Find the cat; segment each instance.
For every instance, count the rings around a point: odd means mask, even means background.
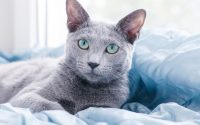
[[[68,34],[64,56],[57,59],[38,59],[27,61],[23,61],[4,65],[0,65],[0,103],[4,103],[8,102],[12,105],[16,107],[28,108],[33,112],[39,112],[45,110],[65,110],[72,114],[74,114],[89,107],[106,107],[119,108],[127,101],[129,94],[128,72],[131,66],[132,55],[134,42],[137,38],[144,23],[146,16],[146,11],[142,9],[134,11],[122,19],[115,25],[96,22],[91,20],[88,14],[77,0],[67,0],[66,5]]]

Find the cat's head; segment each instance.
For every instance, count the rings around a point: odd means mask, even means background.
[[[84,79],[88,80],[91,83],[108,83],[114,80],[119,79],[123,77],[127,74],[130,68],[132,57],[132,53],[134,41],[136,40],[143,25],[145,20],[146,14],[145,10],[140,9],[133,12],[128,15],[121,20],[115,25],[110,25],[102,23],[98,23],[91,21],[91,20],[88,14],[79,3],[75,0],[67,0],[66,9],[68,18],[67,23],[69,34],[67,39],[66,48],[66,59],[70,66],[76,73],[78,75]]]

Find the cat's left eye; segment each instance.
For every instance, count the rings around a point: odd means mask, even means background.
[[[109,44],[106,48],[106,52],[110,54],[114,54],[118,52],[119,48],[119,46],[115,44]]]
[[[89,49],[89,45],[88,41],[84,39],[80,39],[78,42],[79,49],[80,48],[82,49],[85,50]]]

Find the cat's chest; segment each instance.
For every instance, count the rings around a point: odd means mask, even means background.
[[[116,85],[118,84],[111,86],[91,86],[88,84],[84,84],[83,82],[79,83],[78,84],[79,80],[73,80],[65,87],[67,87],[65,91],[66,92],[65,96],[66,95],[59,103],[68,111],[73,112],[77,112],[85,109],[89,107],[108,107],[119,108],[126,100],[128,96],[128,92],[129,91],[124,91],[123,87]],[[71,109],[68,109],[68,107],[71,107]],[[128,89],[128,87],[124,87]]]
[[[108,86],[104,87],[100,86],[92,86],[88,84],[78,83],[80,84],[77,84],[71,88],[71,92],[73,100],[74,100],[78,103],[85,103],[90,102],[90,103],[103,101],[108,98],[109,98],[111,94],[112,95],[114,96],[115,95],[115,91],[114,91]]]
[[[96,90],[96,92],[91,90],[86,91],[82,91],[80,90],[78,91],[74,91],[74,93],[70,96],[72,96],[72,100],[60,100],[59,103],[68,111],[72,113],[75,113],[82,110],[86,109],[90,107],[116,107],[115,104],[115,100],[117,100],[113,98],[117,97],[112,94],[110,96],[110,93],[108,91]],[[67,107],[71,107],[70,109]]]
[[[75,95],[73,97],[75,104],[76,110],[81,110],[85,109],[89,107],[116,107],[117,104],[118,106],[118,100],[120,99],[120,95],[118,95],[119,90],[118,92],[116,91],[110,90],[110,88],[105,88],[103,89],[86,89],[75,93]]]
[[[86,84],[82,82],[83,83],[81,83],[74,85],[71,86],[69,91],[72,99],[75,103],[81,105],[81,104],[85,104],[89,103],[91,104],[95,104],[99,103],[99,104],[103,103],[112,102],[116,102],[120,100],[121,100],[121,98],[127,97],[128,93],[129,93],[127,84],[124,83],[123,84],[121,83],[119,83],[120,85],[114,84],[116,85],[106,85],[106,86],[99,84],[101,85],[95,86],[91,86],[90,84]],[[119,86],[122,84],[123,85],[124,84],[124,86]]]

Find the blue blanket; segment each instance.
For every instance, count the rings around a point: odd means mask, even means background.
[[[64,45],[62,45],[56,48],[46,48],[28,51],[23,53],[17,54],[13,54],[13,55],[5,53],[6,52],[1,52],[0,50],[0,64],[2,64],[18,61],[22,60],[26,60],[34,58],[50,57],[58,57],[64,54]]]
[[[136,48],[133,59],[133,67],[129,75],[132,83],[132,90],[137,88],[136,93],[132,93],[132,97],[131,101],[136,101],[141,103],[145,105],[151,109],[153,109],[158,105],[162,103],[175,102],[183,106],[191,109],[196,111],[200,111],[200,48],[200,35],[191,36],[186,33],[178,31],[168,31],[157,30],[153,31],[148,31],[144,32],[141,38],[137,41]]]
[[[8,104],[0,105],[0,124],[7,125],[30,125],[35,124],[53,125],[57,124],[62,125],[70,124],[71,125],[128,125],[133,124],[137,125],[141,124],[154,125],[164,125],[168,124],[173,125],[200,125],[200,102],[200,52],[200,35],[192,36],[184,32],[168,30],[153,30],[149,31],[143,31],[140,38],[137,42],[133,58],[132,68],[129,75],[131,85],[130,88],[132,93],[128,102],[131,107],[132,102],[138,102],[143,104],[154,111],[149,114],[136,113],[122,109],[94,108],[90,108],[80,112],[73,116],[63,111],[45,111],[37,114],[33,114],[27,109],[14,108]],[[35,58],[43,56],[50,56],[55,57],[63,54],[63,46],[56,49],[45,49],[35,52],[28,52],[24,54],[14,55],[9,55],[4,53],[0,53],[0,63],[6,63],[21,60],[25,60],[31,58]]]
[[[15,108],[8,104],[0,105],[0,124],[3,125],[199,125],[200,123],[200,113],[198,113],[182,107],[174,103],[170,103],[166,104],[163,104],[159,106],[149,114],[144,114],[136,113],[124,110],[111,108],[90,108],[80,112],[73,116],[66,112],[62,111],[44,111],[39,113],[33,114],[27,109]]]

